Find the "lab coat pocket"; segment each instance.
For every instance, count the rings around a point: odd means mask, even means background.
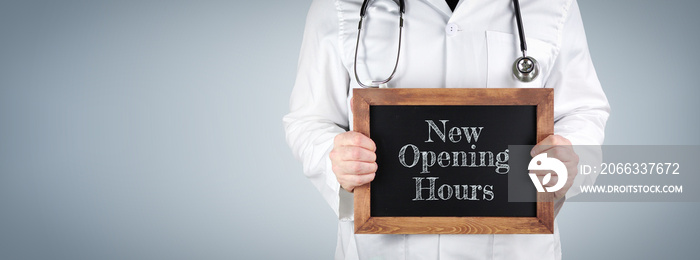
[[[539,64],[539,74],[533,81],[525,83],[520,81],[513,76],[513,63],[517,58],[522,56],[520,49],[520,42],[518,36],[512,34],[493,31],[486,31],[487,45],[487,88],[539,88],[544,87],[547,78],[552,64],[555,50],[554,46],[545,42],[532,38],[527,38],[527,55],[536,59]]]

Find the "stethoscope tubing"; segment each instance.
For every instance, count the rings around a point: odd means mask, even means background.
[[[384,80],[378,81],[372,81],[371,85],[367,85],[362,82],[359,78],[357,71],[357,62],[359,46],[360,39],[362,28],[362,24],[364,17],[365,4],[363,4],[363,12],[361,12],[361,17],[358,26],[358,30],[355,49],[354,61],[353,65],[354,75],[357,83],[364,88],[370,88],[377,87],[383,84],[385,84],[392,80],[396,72],[398,67],[401,49],[403,25],[403,12],[400,12],[399,19],[399,40],[397,49],[396,58],[395,64],[392,72],[389,77]],[[365,1],[366,4],[369,1]]]
[[[527,46],[522,19],[521,10],[519,0],[513,0],[515,18],[517,26],[520,45],[520,49],[522,53],[522,57],[518,57],[513,64],[513,76],[521,82],[531,82],[539,75],[539,64],[535,59],[527,55]],[[395,63],[393,70],[389,77],[383,80],[377,81],[373,81],[369,84],[364,84],[360,79],[357,72],[357,62],[362,29],[363,23],[370,0],[364,0],[360,12],[360,19],[358,25],[358,30],[355,49],[353,68],[356,82],[363,88],[375,88],[385,84],[392,80],[397,70],[400,56],[402,40],[403,24],[403,15],[405,11],[405,5],[404,0],[399,0],[399,38]]]
[[[526,57],[527,47],[527,45],[523,25],[522,19],[521,10],[519,3],[519,0],[513,0],[513,2],[515,13],[516,22],[518,30],[518,36],[519,34],[521,52],[523,53],[523,57]]]

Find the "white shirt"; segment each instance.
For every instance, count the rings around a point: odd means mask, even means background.
[[[512,75],[512,62],[521,55],[511,0],[461,1],[453,14],[444,0],[406,0],[406,10],[401,54],[397,72],[389,87],[414,88],[554,88],[554,132],[567,138],[574,144],[602,144],[605,124],[609,114],[609,106],[592,64],[577,3],[573,0],[521,1],[522,14],[529,55],[540,63],[541,73],[535,81],[527,83],[518,82]],[[353,196],[341,188],[332,171],[329,156],[335,135],[351,129],[352,116],[350,112],[351,89],[360,87],[355,81],[353,66],[361,0],[314,0],[309,11],[299,59],[297,76],[290,100],[290,112],[284,119],[287,140],[296,157],[303,162],[303,171],[339,217],[338,240],[335,259],[561,259],[561,252],[557,224],[552,235],[393,235],[353,234]],[[382,80],[389,76],[394,65],[398,40],[398,5],[392,0],[372,0],[364,23],[357,72],[362,81]],[[577,175],[574,183],[592,183],[594,175],[587,179]],[[577,191],[573,189],[566,194],[573,197]]]

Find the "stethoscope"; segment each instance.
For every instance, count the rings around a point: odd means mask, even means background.
[[[515,78],[522,82],[531,82],[539,75],[539,64],[533,57],[527,56],[527,46],[524,32],[519,3],[519,0],[513,0],[516,21],[517,25],[522,56],[517,58],[513,64],[512,71]],[[369,84],[364,84],[359,78],[357,71],[357,61],[359,45],[361,34],[363,21],[367,12],[368,4],[371,0],[364,0],[360,10],[360,20],[358,26],[358,31],[354,59],[354,75],[356,80],[359,85],[365,88],[375,88],[381,86],[385,86],[385,84],[392,80],[397,70],[401,48],[403,24],[403,16],[405,12],[405,4],[404,0],[398,0],[399,10],[399,38],[395,64],[392,72],[389,77],[383,80],[373,81]]]

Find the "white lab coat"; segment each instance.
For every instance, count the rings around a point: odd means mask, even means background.
[[[609,107],[592,64],[577,3],[572,0],[520,1],[529,55],[537,59],[542,71],[536,81],[525,83],[515,80],[511,71],[512,62],[520,55],[513,9],[511,0],[462,0],[453,14],[444,0],[406,0],[405,24],[401,54],[397,72],[389,87],[412,88],[554,88],[554,107],[555,133],[566,137],[574,144],[602,144],[605,124],[609,114]],[[352,116],[350,110],[351,88],[359,88],[353,73],[353,60],[361,0],[314,0],[309,11],[299,59],[297,76],[290,102],[290,113],[283,118],[288,142],[296,157],[303,162],[303,171],[339,217],[336,259],[561,259],[561,251],[557,225],[553,235],[391,235],[353,234],[353,195],[341,189],[332,171],[329,156],[335,135],[351,129]],[[394,65],[398,35],[398,6],[391,0],[373,0],[365,22],[358,62],[358,73],[361,81],[381,80],[389,76]],[[592,182],[577,175],[575,183]]]

